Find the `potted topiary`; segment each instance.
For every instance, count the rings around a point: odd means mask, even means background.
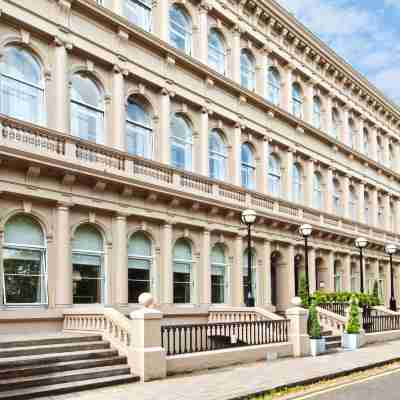
[[[355,296],[352,296],[350,304],[350,308],[348,316],[348,320],[346,330],[342,335],[342,347],[349,350],[355,350],[361,346],[361,339],[360,330],[361,328],[360,323],[358,301]]]
[[[315,301],[312,301],[309,311],[308,327],[310,339],[311,355],[314,357],[325,352],[326,348],[325,338],[321,335],[321,327],[318,318],[317,310]]]

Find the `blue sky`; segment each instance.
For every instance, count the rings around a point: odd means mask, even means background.
[[[390,98],[400,104],[400,0],[276,0],[294,14],[297,18],[355,68],[386,94]]]

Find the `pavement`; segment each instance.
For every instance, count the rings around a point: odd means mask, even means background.
[[[353,351],[343,351],[317,357],[293,358],[279,359],[275,361],[261,362],[250,364],[233,366],[228,368],[209,370],[196,373],[170,377],[164,380],[142,383],[136,383],[65,395],[45,397],[45,400],[171,400],[244,400],[251,394],[259,394],[277,388],[313,383],[322,379],[340,376],[363,369],[375,367],[388,362],[400,360],[400,341],[393,341],[380,344],[376,344]],[[327,397],[327,399],[339,399],[336,397]],[[387,399],[381,395],[380,399]],[[368,395],[369,400],[373,399]],[[396,399],[400,398],[399,394]]]

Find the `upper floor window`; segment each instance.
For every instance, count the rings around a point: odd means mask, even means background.
[[[302,118],[303,114],[303,97],[302,90],[300,86],[296,81],[292,86],[292,109],[293,115],[297,117],[298,118]]]
[[[71,89],[71,128],[72,134],[86,140],[90,140],[99,143],[103,143],[104,141],[103,133],[104,129],[104,103],[102,93],[97,84],[88,76],[82,73],[76,73],[72,76]]]
[[[281,164],[280,160],[278,156],[274,154],[270,154],[269,158],[268,169],[268,191],[272,196],[279,197],[281,194]]]
[[[392,144],[389,144],[388,155],[388,167],[393,169],[394,167],[394,152]]]
[[[357,137],[355,124],[353,119],[349,119],[348,124],[348,142],[347,144],[354,149],[357,147],[356,141],[357,143]]]
[[[280,104],[281,88],[281,78],[278,70],[274,67],[270,67],[268,70],[268,100],[273,104],[277,106],[281,105]]]
[[[44,83],[42,69],[39,63],[31,53],[24,49],[19,47],[9,46],[4,50],[2,62],[0,64],[0,112],[15,118],[30,122],[39,124],[44,122]]]
[[[249,143],[243,143],[241,149],[241,176],[242,186],[248,189],[254,189],[255,183],[255,162],[253,152]]]
[[[209,66],[213,68],[221,74],[225,75],[226,71],[226,53],[224,41],[222,36],[220,32],[215,29],[211,29],[209,33],[208,40],[208,62]]]
[[[339,181],[336,179],[334,179],[333,182],[333,209],[335,214],[337,215],[341,215],[342,211],[341,202],[341,190]]]
[[[378,201],[378,208],[377,213],[378,225],[382,227],[384,226],[384,208],[383,203],[381,198],[379,198]]]
[[[250,51],[246,49],[242,49],[241,54],[240,64],[241,76],[241,85],[245,88],[254,92],[255,88],[255,72],[256,74],[255,65],[255,60],[253,55]]]
[[[335,107],[332,111],[332,135],[335,139],[340,140],[341,120],[339,112]]]
[[[174,5],[170,8],[169,17],[169,21],[170,41],[171,45],[189,55],[191,54],[192,50],[192,22],[189,16],[181,6]]]
[[[322,106],[320,98],[318,96],[314,96],[313,101],[313,124],[317,129],[321,129],[322,123]]]
[[[367,225],[370,221],[370,200],[368,192],[364,192],[364,221]]]
[[[139,26],[143,29],[147,31],[151,31],[151,16],[152,0],[125,0],[124,5],[124,13],[128,20],[133,23]]]
[[[350,219],[355,220],[357,220],[357,199],[354,187],[350,187],[349,192],[349,215]]]
[[[222,137],[218,130],[215,129],[210,132],[209,138],[209,174],[211,178],[220,180],[224,180],[226,176],[226,167],[227,155],[226,146]]]
[[[292,192],[292,197],[294,202],[301,203],[303,200],[303,183],[301,166],[297,163],[296,162],[293,166],[292,185],[293,185]]]
[[[377,138],[377,159],[379,163],[383,164],[384,162],[384,151],[382,138],[379,135]]]
[[[145,109],[145,107],[134,99],[129,98],[127,108],[127,119],[126,123],[127,139],[127,151],[131,154],[147,158],[152,158],[153,150],[153,131],[151,126],[150,115]]]
[[[313,204],[315,208],[322,209],[324,204],[323,199],[323,190],[322,177],[320,173],[315,171],[313,181]]]
[[[183,169],[190,170],[192,169],[192,152],[193,138],[192,129],[189,123],[184,117],[180,115],[174,114],[171,120],[171,162],[172,166]]]
[[[363,152],[365,155],[369,155],[369,133],[366,127],[365,129],[364,127],[363,132]]]

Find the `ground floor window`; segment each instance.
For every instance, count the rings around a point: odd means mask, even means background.
[[[227,303],[227,295],[226,291],[227,287],[227,277],[226,271],[227,267],[226,262],[225,250],[223,246],[217,243],[213,248],[211,254],[211,303],[216,304]]]
[[[91,304],[102,303],[104,299],[104,290],[105,284],[103,262],[104,255],[103,250],[103,238],[98,229],[90,224],[84,224],[76,229],[74,236],[72,256],[73,280],[73,300],[74,304]]]
[[[176,244],[174,250],[173,280],[173,299],[175,304],[192,303],[193,270],[192,272],[192,251],[190,243],[185,240],[179,240]]]

